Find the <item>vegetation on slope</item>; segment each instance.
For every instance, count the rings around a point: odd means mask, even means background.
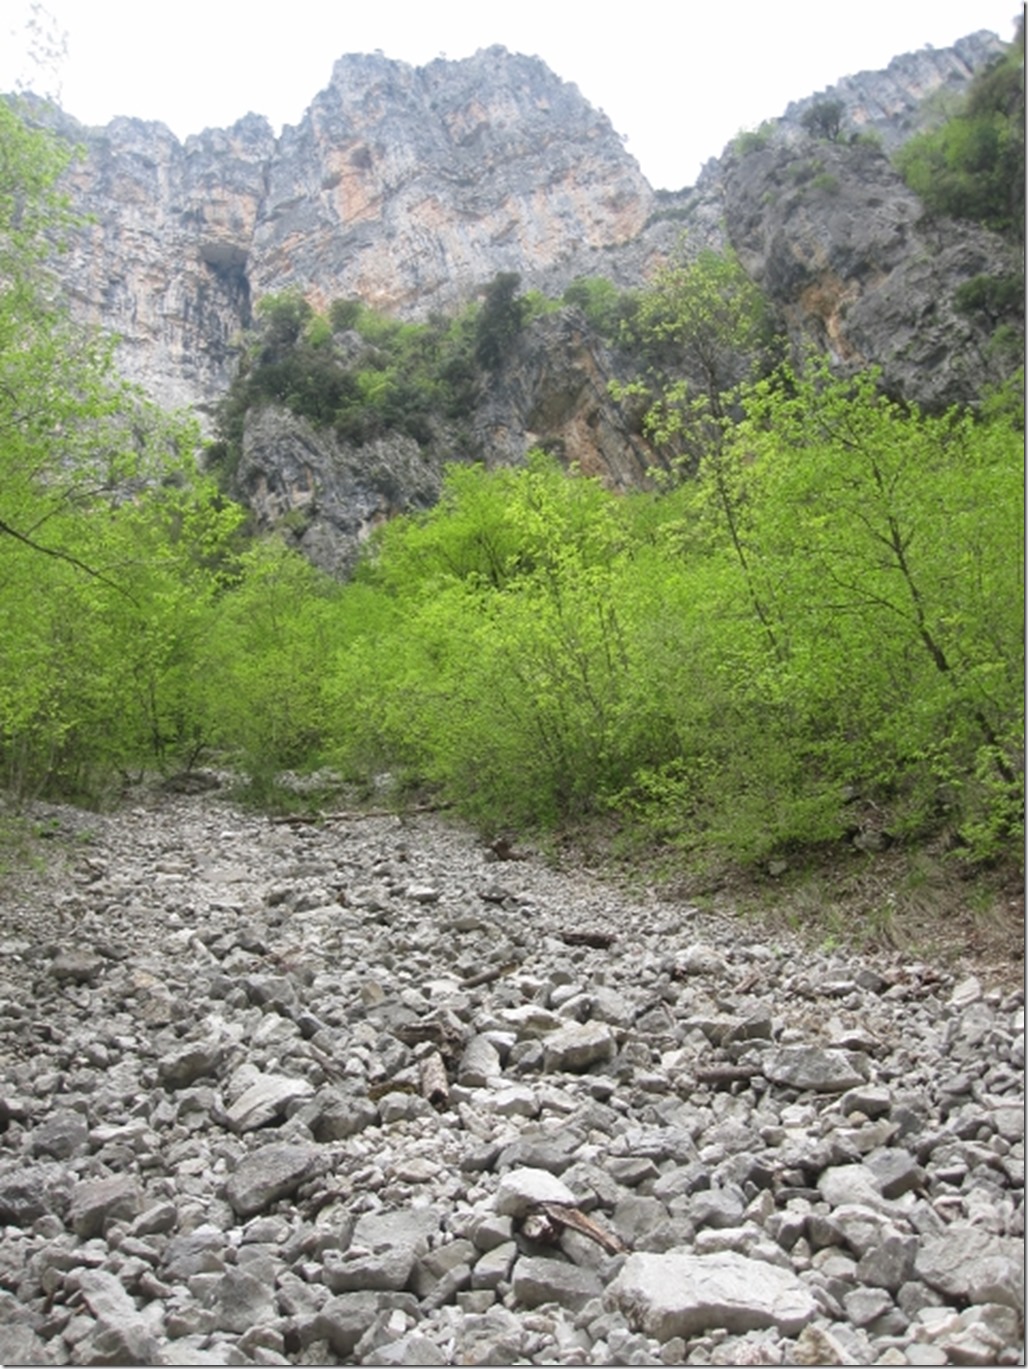
[[[52,189],[60,163],[53,143],[0,106],[6,160],[0,173],[0,240],[6,284],[0,295],[0,761],[9,791],[95,797],[130,770],[217,756],[265,782],[281,769],[329,766],[365,782],[384,771],[434,790],[483,826],[564,824],[603,814],[696,860],[751,860],[847,838],[859,814],[874,810],[894,841],[938,833],[978,860],[1021,851],[1023,727],[1022,436],[1004,410],[926,416],[883,398],[872,374],[840,381],[815,360],[788,366],[768,343],[766,311],[726,257],[668,273],[627,306],[599,282],[577,282],[578,303],[640,348],[640,420],[681,457],[679,475],[658,493],[619,497],[538,454],[516,471],[453,466],[437,508],[385,527],[352,583],[334,584],[275,539],[243,542],[240,512],[194,469],[195,433],[157,414],[112,376],[109,353],[60,314],[40,264],[65,211]],[[469,386],[530,309],[502,282],[482,307],[453,322],[393,325],[345,302],[321,320],[295,295],[272,300],[226,411],[225,457],[249,403],[269,398],[348,432],[460,413]]]
[[[938,127],[915,136],[899,150],[895,160],[905,179],[932,213],[973,220],[1024,242],[1025,133],[1024,32],[1022,16],[1013,43],[1001,58],[973,78],[957,110]]]

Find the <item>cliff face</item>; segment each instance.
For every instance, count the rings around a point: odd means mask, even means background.
[[[523,287],[557,295],[577,276],[604,276],[622,288],[640,285],[674,251],[734,246],[747,272],[762,286],[797,346],[811,341],[844,365],[880,364],[895,391],[930,405],[972,397],[989,377],[985,326],[958,315],[952,304],[955,288],[974,275],[1018,269],[1003,241],[973,224],[931,224],[886,157],[940,103],[1005,49],[992,34],[975,34],[950,49],[900,56],[884,72],[860,73],[791,106],[772,126],[708,163],[694,189],[654,194],[606,118],[537,60],[492,47],[460,63],[440,60],[418,69],[380,57],[343,57],[299,124],[276,139],[267,121],[254,115],[179,143],[164,126],[121,118],[98,130],[58,115],[60,130],[85,150],[68,177],[73,200],[92,219],[57,265],[78,314],[120,335],[121,369],[167,407],[191,407],[207,426],[236,369],[239,336],[260,296],[296,286],[316,308],[345,296],[405,318],[422,318],[472,299],[498,272],[518,272]],[[573,310],[536,320],[483,390],[458,457],[514,462],[539,443],[620,488],[644,483],[656,459],[613,404],[605,387],[617,363]],[[402,509],[431,503],[439,490],[441,448],[427,456],[408,438],[346,449],[288,415],[269,413],[249,420],[238,485],[261,525],[286,524],[314,561],[344,572],[370,526]],[[802,127],[803,113],[817,100],[843,104],[843,138],[816,141]],[[880,148],[851,134],[875,133]]]
[[[266,120],[250,114],[227,130],[209,130],[180,144],[163,125],[118,118],[104,129],[88,129],[61,115],[61,129],[85,151],[69,177],[73,199],[94,220],[59,266],[78,313],[121,336],[121,368],[166,406],[191,406],[208,417],[234,371],[233,338],[249,322],[251,299],[297,285],[316,306],[345,295],[410,318],[464,302],[500,271],[518,271],[525,285],[556,293],[577,275],[605,275],[622,286],[639,284],[670,253],[684,229],[693,248],[737,242],[773,293],[776,272],[760,270],[757,240],[733,216],[752,218],[753,205],[742,184],[750,174],[775,222],[762,232],[799,240],[834,232],[848,212],[860,212],[852,193],[821,221],[812,201],[801,216],[789,218],[763,164],[726,157],[709,163],[695,190],[655,195],[608,121],[540,61],[493,47],[461,62],[438,60],[420,69],[376,56],[344,56],[302,120],[276,140]],[[847,128],[876,131],[890,148],[915,129],[929,95],[958,90],[1004,46],[991,34],[975,34],[946,51],[927,50],[895,59],[885,72],[861,73],[788,108],[775,131],[776,146],[798,150],[804,108],[820,97],[843,101]],[[867,192],[897,197],[897,215],[918,216],[902,187],[874,172]],[[784,300],[793,319],[805,310],[803,294]]]
[[[297,285],[315,305],[351,295],[376,308],[414,318],[464,302],[499,271],[517,271],[530,284],[573,279],[581,260],[636,239],[652,209],[654,194],[607,119],[537,60],[492,48],[462,62],[437,61],[418,69],[380,57],[345,57],[337,62],[330,85],[315,98],[301,123],[275,139],[266,121],[250,114],[228,130],[209,130],[180,144],[163,125],[119,118],[103,129],[89,129],[62,115],[60,129],[85,152],[68,179],[74,200],[94,221],[58,267],[80,315],[119,334],[121,368],[166,406],[190,405],[208,414],[232,377],[234,335],[249,322],[251,299]]]
[[[506,270],[532,277],[573,260],[581,248],[607,248],[633,239],[644,226],[654,195],[607,120],[537,60],[491,48],[464,62],[435,61],[421,70],[377,57],[345,57],[336,64],[330,86],[316,97],[299,127],[285,131],[269,170],[267,196],[254,236],[251,279],[258,294],[295,282],[322,300],[355,295],[377,308],[416,317],[466,299],[470,288]]]
[[[250,316],[249,254],[265,197],[264,178],[276,144],[269,124],[251,115],[227,130],[209,130],[181,145],[164,125],[119,118],[101,130],[88,130],[63,117],[58,128],[84,151],[67,176],[74,203],[90,219],[57,265],[78,316],[119,335],[119,367],[164,406],[208,409],[227,388],[235,368],[234,338]]]
[[[857,368],[878,364],[890,389],[929,408],[974,400],[990,377],[987,356],[988,324],[963,316],[954,306],[957,285],[980,274],[1017,270],[1016,255],[996,235],[973,224],[943,224],[925,219],[918,198],[908,190],[881,148],[868,143],[835,143],[809,138],[799,141],[784,140],[744,155],[729,154],[722,164],[722,187],[731,240],[746,271],[777,305],[795,345],[811,344],[841,366]]]

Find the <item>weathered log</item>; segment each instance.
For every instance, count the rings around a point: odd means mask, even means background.
[[[521,963],[517,961],[503,963],[503,965],[478,972],[469,976],[462,981],[462,987],[467,988],[479,987],[491,983],[508,974],[512,973],[521,967]]]
[[[574,931],[567,931],[560,933],[561,940],[566,944],[572,946],[585,946],[598,949],[608,949],[617,939],[615,934],[602,932]]]
[[[593,1241],[609,1254],[614,1255],[625,1252],[628,1248],[618,1235],[606,1230],[577,1208],[556,1203],[543,1203],[538,1205],[535,1214],[543,1219],[546,1225],[538,1228],[537,1239],[557,1239],[564,1229],[571,1229]],[[547,1235],[552,1231],[554,1236]]]
[[[439,1052],[432,1052],[421,1059],[419,1069],[421,1093],[434,1107],[446,1107],[449,1102],[449,1089],[444,1062]]]

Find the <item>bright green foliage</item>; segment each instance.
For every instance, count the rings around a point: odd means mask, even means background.
[[[617,338],[622,320],[629,316],[631,309],[630,297],[626,297],[610,280],[602,277],[579,277],[569,285],[563,295],[563,303],[580,308],[592,327],[603,337],[612,341]]]
[[[816,368],[810,377],[790,377],[788,387],[758,386],[727,446],[740,480],[732,501],[745,519],[740,538],[748,569],[743,570],[766,613],[766,665],[752,677],[785,714],[792,752],[805,763],[811,788],[830,798],[844,784],[855,784],[893,804],[898,826],[931,828],[944,812],[990,810],[1001,832],[1018,800],[1023,663],[1021,642],[1023,466],[1018,437],[1002,424],[979,426],[968,416],[925,417],[901,411],[878,394],[871,375],[843,384]]]
[[[27,128],[10,105],[0,102],[0,633],[0,783],[18,792],[94,795],[116,771],[190,752],[197,741],[184,693],[200,647],[202,608],[213,593],[238,513],[220,506],[211,488],[195,478],[190,427],[165,419],[113,376],[109,346],[71,323],[55,303],[43,264],[70,216],[54,185],[68,154],[48,133]]]
[[[337,611],[340,587],[277,539],[255,543],[238,560],[238,579],[231,593],[221,595],[208,617],[204,670],[196,683],[195,711],[209,737],[250,776],[266,778],[285,768],[307,768],[317,763],[329,727],[321,685],[345,631],[344,617]]]
[[[616,399],[633,398],[644,406],[643,428],[654,443],[668,449],[683,465],[694,469],[701,455],[716,441],[726,418],[734,411],[736,387],[770,369],[777,351],[771,311],[760,290],[751,282],[733,251],[717,253],[705,248],[694,260],[668,266],[656,274],[649,288],[637,296],[631,321],[624,324],[624,336],[645,360],[645,378],[628,386],[612,385]]]
[[[739,156],[744,157],[763,150],[770,145],[774,137],[775,125],[774,121],[764,120],[757,129],[743,129],[736,135],[731,145],[733,151]]]
[[[906,181],[933,213],[976,220],[1024,241],[1025,160],[1024,37],[1022,21],[1015,40],[1004,57],[973,79],[962,107],[939,128],[915,136],[898,151],[895,162]]]
[[[840,838],[849,820],[848,795],[882,806],[896,835],[957,828],[979,856],[1018,850],[1023,586],[1020,550],[1022,467],[1019,438],[1007,423],[903,412],[879,395],[872,376],[841,383],[815,368],[752,387],[741,400],[741,415],[701,464],[698,478],[662,496],[617,497],[539,457],[519,471],[452,470],[438,508],[387,528],[358,583],[342,590],[341,605],[357,592],[366,624],[337,656],[328,687],[338,760],[351,772],[380,767],[432,782],[481,823],[554,822],[609,808],[698,854],[757,859],[775,850]]]
[[[254,406],[273,401],[321,427],[332,427],[342,440],[360,445],[391,432],[403,432],[423,444],[431,444],[440,424],[461,419],[467,412],[477,375],[472,359],[474,316],[470,311],[450,321],[437,316],[422,324],[403,323],[378,314],[355,300],[335,300],[326,317],[317,314],[297,291],[261,300],[256,327],[219,415],[219,441],[208,453],[212,466],[230,480],[240,457],[246,413]]]

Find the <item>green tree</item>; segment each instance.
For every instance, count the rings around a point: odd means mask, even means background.
[[[771,369],[777,352],[773,316],[766,300],[730,249],[720,253],[704,248],[693,260],[670,265],[658,272],[648,288],[638,294],[631,322],[625,325],[625,339],[642,353],[645,377],[631,384],[611,386],[616,398],[643,404],[643,427],[651,439],[694,468],[702,453],[719,440],[720,429],[735,409],[739,385]]]
[[[916,136],[897,151],[896,163],[905,180],[932,213],[976,220],[998,231],[1007,233],[1024,242],[1025,161],[1024,37],[1023,20],[1018,25],[1016,37],[1005,55],[972,80],[962,107],[939,127]]]
[[[800,119],[801,126],[814,137],[834,141],[838,140],[845,111],[845,104],[839,100],[827,100],[816,102],[804,111]]]
[[[215,586],[239,513],[223,506],[195,472],[196,433],[187,425],[165,418],[114,375],[111,344],[73,324],[59,303],[45,263],[74,221],[56,183],[71,154],[50,132],[27,125],[12,105],[0,101],[0,497],[0,762],[6,784],[17,791],[94,795],[115,772],[196,744],[184,716],[182,694],[199,642],[197,614]]]
[[[474,356],[479,366],[488,371],[495,371],[508,353],[512,344],[524,325],[527,307],[526,302],[518,293],[520,275],[512,271],[498,274],[487,288],[476,322]]]

